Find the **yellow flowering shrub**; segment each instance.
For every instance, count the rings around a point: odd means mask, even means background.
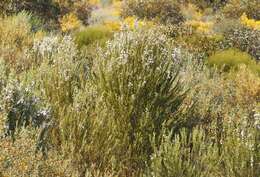
[[[130,29],[141,28],[150,28],[154,26],[155,25],[154,22],[145,20],[139,20],[135,17],[134,16],[130,16],[130,17],[125,18],[123,22],[123,24],[128,26]]]
[[[72,13],[68,13],[70,14],[67,14],[60,19],[60,23],[61,29],[63,32],[67,32],[73,30],[74,30],[80,27],[81,23],[77,16],[74,14]]]
[[[121,29],[121,25],[119,21],[106,21],[105,23],[104,21],[104,26],[111,30],[112,31],[119,31]]]
[[[123,26],[127,26],[129,29],[133,30],[137,28],[150,28],[154,26],[155,26],[154,22],[145,20],[138,20],[136,17],[132,16],[130,17],[125,18],[122,22],[118,21],[106,21],[104,22],[104,26],[105,26],[111,30],[112,31],[119,31]]]
[[[189,20],[191,21],[187,21],[185,24],[188,26],[191,26],[192,27],[196,30],[201,33],[205,33],[206,34],[211,33],[212,29],[214,25],[214,23],[212,22],[205,22],[198,20]]]
[[[242,24],[246,26],[255,30],[260,30],[260,20],[249,19],[246,14],[247,13],[243,13],[243,14],[240,18],[241,25]]]

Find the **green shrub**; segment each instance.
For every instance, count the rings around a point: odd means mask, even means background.
[[[155,0],[128,0],[130,1],[125,1],[123,5],[122,16],[124,17],[133,16],[137,16],[138,18],[151,20],[152,19],[156,19],[163,23],[170,23],[174,24],[182,22],[184,20],[180,12],[180,9],[177,2],[170,0],[159,0],[161,1]]]
[[[207,62],[209,66],[215,66],[219,69],[223,69],[224,71],[228,71],[231,69],[237,69],[239,65],[241,65],[243,64],[250,67],[251,68],[255,67],[255,65],[257,65],[253,59],[250,55],[244,52],[242,52],[236,49],[230,49],[226,50],[217,52],[208,58]]]
[[[204,177],[227,176],[241,176],[239,177],[246,176],[247,177],[259,175],[259,169],[257,155],[260,151],[254,148],[257,143],[257,133],[252,126],[246,130],[251,130],[244,134],[241,138],[235,127],[229,129],[225,139],[223,139],[220,146],[212,140],[210,136],[201,129],[197,129],[197,128],[190,133],[187,131],[183,130],[181,134],[174,137],[168,136],[164,136],[161,146],[155,152],[152,157],[152,164],[146,176],[163,176],[167,177],[174,176],[193,177],[197,176]]]
[[[162,127],[164,123],[170,127],[174,126],[176,129],[184,126],[187,120],[179,120],[182,118],[179,111],[186,93],[178,81],[178,67],[173,63],[170,46],[164,35],[155,31],[149,31],[145,33],[139,31],[137,32],[123,32],[116,35],[114,40],[110,41],[105,49],[98,53],[94,62],[92,79],[88,83],[84,89],[79,92],[72,107],[69,111],[62,114],[62,131],[65,138],[64,144],[71,142],[69,149],[79,166],[80,171],[84,173],[83,167],[98,166],[100,171],[113,170],[124,176],[128,174],[137,175],[145,168],[145,163],[149,161],[149,157],[153,150],[151,145],[150,138],[153,133],[159,142]],[[179,121],[183,123],[175,123]]]
[[[112,34],[110,30],[103,26],[90,26],[92,27],[87,27],[87,28],[81,31],[76,33],[75,36],[75,41],[79,48],[93,44],[98,43],[102,45],[103,44],[112,36]]]

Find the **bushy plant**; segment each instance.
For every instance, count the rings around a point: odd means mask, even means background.
[[[3,58],[6,62],[8,64],[19,72],[23,70],[23,67],[27,64],[24,60],[26,57],[26,50],[31,47],[33,42],[32,35],[31,15],[28,14],[24,12],[22,12],[18,14],[13,16],[2,18],[0,20],[0,54],[1,58]]]
[[[206,10],[204,9],[211,8],[212,8],[216,10],[219,9],[225,5],[228,1],[229,0],[183,0],[187,3],[192,3],[194,4],[201,9]]]
[[[180,45],[189,50],[191,53],[199,55],[203,58],[207,57],[211,55],[218,50],[224,49],[229,46],[225,40],[224,36],[222,35],[214,34],[210,35],[204,34],[198,31],[192,27],[188,25],[181,25],[177,26],[173,25],[174,26],[170,25],[171,26],[163,27],[162,30],[166,35],[175,40],[173,41],[178,45]]]
[[[54,0],[57,4],[60,10],[60,14],[63,15],[70,13],[72,13],[76,15],[78,19],[80,19],[83,24],[86,25],[88,24],[88,20],[91,14],[92,8],[91,2],[90,4],[89,1],[83,0],[74,1],[66,0]]]
[[[63,32],[68,32],[78,29],[80,26],[80,22],[75,14],[71,13],[67,14],[60,19],[60,23],[61,29]]]
[[[114,39],[108,43],[106,48],[99,52],[93,66],[93,78],[79,94],[73,105],[69,112],[63,112],[64,117],[62,129],[67,140],[65,142],[74,142],[70,148],[75,159],[80,165],[79,167],[84,174],[84,165],[89,166],[93,165],[97,167],[101,170],[114,170],[123,175],[138,175],[145,166],[145,162],[149,162],[149,156],[153,151],[150,140],[150,135],[155,134],[157,141],[159,142],[161,131],[163,124],[176,129],[186,125],[187,120],[181,118],[186,112],[181,112],[181,107],[187,107],[181,103],[185,96],[185,90],[178,81],[178,64],[174,60],[170,46],[163,34],[157,34],[154,30],[144,35],[141,30],[133,32],[122,32],[116,35]]]
[[[257,65],[253,59],[250,55],[244,52],[242,52],[236,49],[230,49],[226,50],[217,52],[208,58],[207,62],[209,65],[210,66],[215,66],[220,69],[223,69],[224,71],[228,71],[231,69],[236,69],[239,65],[243,64],[248,66],[252,68],[253,70],[254,65]]]
[[[221,148],[213,141],[210,136],[201,129],[195,129],[189,135],[188,131],[183,130],[181,134],[174,137],[168,136],[164,136],[162,144],[155,152],[152,157],[152,164],[150,169],[147,174],[147,176],[183,176],[187,177],[198,176],[208,176],[212,177],[220,175],[221,176],[252,176],[259,175],[259,168],[257,164],[257,155],[259,152],[259,148],[258,150],[254,148],[257,142],[256,130],[251,125],[250,133],[248,132],[241,137],[234,127],[229,129],[225,138],[221,144]],[[234,133],[230,131],[234,129]]]
[[[18,13],[22,11],[27,11],[32,13],[37,16],[41,17],[45,19],[51,18],[53,19],[57,19],[57,16],[59,12],[59,10],[56,4],[51,0],[11,0],[13,1],[8,0],[4,0],[0,2],[0,13],[3,14],[9,15]]]
[[[258,20],[260,19],[260,8],[259,1],[257,0],[244,0],[246,1],[238,0],[230,0],[226,5],[223,10],[223,13],[228,17],[234,18],[238,18],[242,16],[243,13],[245,13],[251,18]]]
[[[259,54],[260,48],[260,31],[251,29],[246,27],[236,27],[238,28],[230,29],[224,32],[224,35],[228,43],[232,46],[248,53],[258,60],[260,60],[260,52]]]
[[[162,1],[154,0],[131,0],[127,1],[124,1],[122,12],[122,16],[124,17],[133,16],[137,16],[138,18],[151,20],[152,19],[156,19],[163,23],[170,23],[174,24],[179,23],[183,21],[183,18],[180,12],[180,7],[179,9],[178,3],[175,2],[170,0],[160,0]]]
[[[112,33],[109,28],[108,28],[105,26],[90,26],[81,31],[76,33],[75,36],[75,41],[79,48],[93,44],[98,43],[104,44],[110,37],[111,39]]]

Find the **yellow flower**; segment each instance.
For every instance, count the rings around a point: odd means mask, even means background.
[[[121,27],[121,26],[120,22],[114,21],[106,21],[108,22],[104,22],[104,25],[112,31],[119,31]]]
[[[253,19],[249,19],[246,14],[247,13],[243,13],[243,14],[240,18],[241,25],[242,24],[245,26],[255,30],[260,30],[260,21],[255,20]]]
[[[74,30],[80,27],[81,24],[80,21],[75,14],[71,13],[70,13],[68,14],[67,14],[60,19],[60,25],[63,32],[67,32],[73,30]]]
[[[130,29],[134,29],[136,24],[137,20],[135,17],[128,17],[124,19],[124,24],[126,24]]]
[[[187,21],[185,24],[192,27],[199,32],[204,33],[210,33],[213,27],[214,23],[212,22],[206,22],[195,20],[189,20],[191,21]]]

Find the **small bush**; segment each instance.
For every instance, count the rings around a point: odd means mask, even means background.
[[[228,49],[228,50],[216,52],[216,53],[209,57],[207,62],[209,66],[215,66],[220,69],[224,68],[223,69],[224,71],[228,71],[231,69],[237,69],[239,65],[244,64],[250,67],[254,66],[256,64],[253,59],[250,55],[244,52],[242,52],[236,49]]]
[[[104,44],[104,42],[108,40],[112,35],[112,33],[109,29],[104,26],[90,26],[92,27],[87,27],[87,28],[81,31],[76,33],[75,36],[75,41],[79,48],[90,45],[96,43]]]
[[[183,17],[180,12],[180,7],[179,9],[178,3],[175,2],[170,0],[163,0],[157,1],[159,0],[128,0],[130,1],[125,1],[123,5],[122,14],[123,17],[133,16],[137,16],[138,18],[151,20],[152,19],[156,19],[163,23],[170,23],[174,24],[182,22],[184,18]]]

